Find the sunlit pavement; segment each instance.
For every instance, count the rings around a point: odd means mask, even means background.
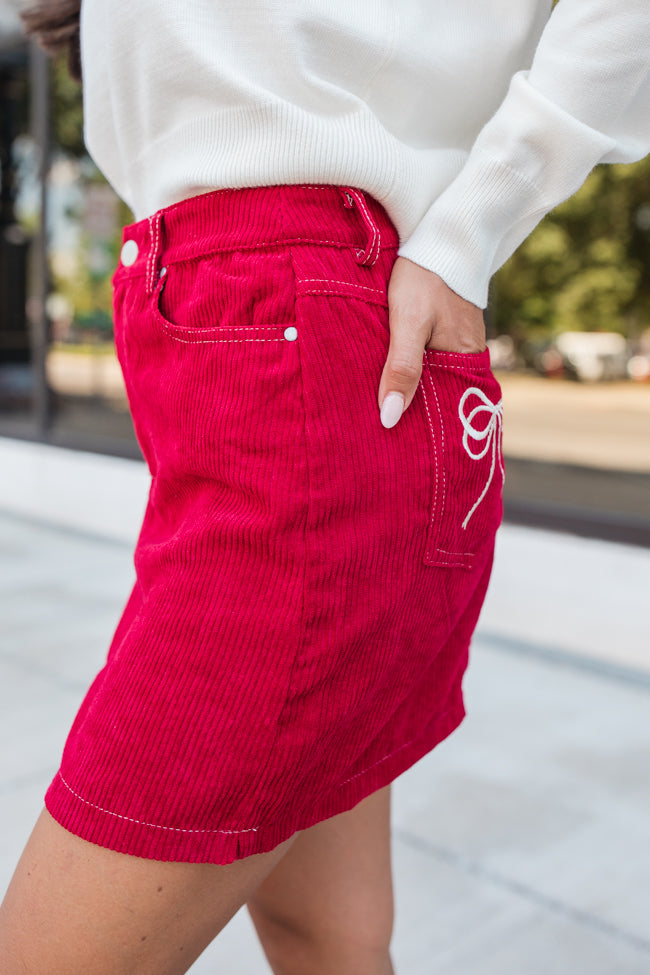
[[[617,471],[650,472],[650,383],[613,382],[581,383],[568,380],[546,379],[536,375],[499,372],[498,376],[503,392],[504,414],[504,448],[507,456],[581,465]]]
[[[397,975],[592,975],[645,975],[650,969],[650,635],[647,610],[650,579],[650,551],[506,525],[501,532],[492,584],[472,649],[464,684],[467,718],[447,740],[394,783],[394,863],[397,913],[393,952]],[[130,545],[0,515],[0,582],[2,597],[0,640],[0,886],[4,887],[41,806],[43,792],[55,771],[66,731],[86,688],[101,663],[134,576]],[[191,969],[194,975],[261,975],[269,972],[244,909]]]

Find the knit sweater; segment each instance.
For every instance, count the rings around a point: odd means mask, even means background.
[[[650,152],[650,1],[642,0],[562,0],[552,9],[552,0],[183,0],[82,0],[81,27],[85,143],[93,160],[138,220],[179,200],[218,188],[290,183],[336,183],[364,188],[384,205],[399,234],[399,255],[439,274],[456,293],[484,309],[490,279],[548,211],[578,190],[595,164],[637,161]]]

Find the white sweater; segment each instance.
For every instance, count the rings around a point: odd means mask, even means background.
[[[650,153],[650,0],[561,0],[551,13],[552,0],[183,0],[82,0],[81,27],[85,142],[90,155],[138,221],[173,202],[217,188],[304,182],[348,184],[366,190],[383,204],[399,232],[399,254],[439,274],[454,291],[484,309],[491,277],[549,210],[574,193],[597,163],[633,162]]]

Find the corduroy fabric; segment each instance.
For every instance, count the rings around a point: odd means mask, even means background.
[[[136,579],[110,644],[107,660],[85,697],[67,739],[60,768],[46,794],[46,808],[65,828],[90,841],[128,854],[162,860],[223,863],[271,849],[294,833],[351,807],[392,780],[452,733],[465,717],[462,687],[471,638],[487,588],[502,505],[501,407],[499,386],[490,369],[489,354],[461,355],[426,350],[417,395],[396,427],[386,430],[380,423],[376,394],[389,343],[387,287],[398,246],[398,235],[381,203],[354,187],[289,185],[219,190],[190,198],[123,229],[124,256],[113,274],[115,338],[135,430],[152,477],[148,502],[134,553]]]

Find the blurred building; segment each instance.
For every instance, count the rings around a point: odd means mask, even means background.
[[[16,0],[0,0],[0,363],[25,363],[31,358],[25,311],[27,291],[26,277],[28,242],[25,232],[16,220],[15,203],[17,188],[17,159],[13,149],[14,141],[23,127],[27,110],[29,63],[29,46],[23,33]]]

